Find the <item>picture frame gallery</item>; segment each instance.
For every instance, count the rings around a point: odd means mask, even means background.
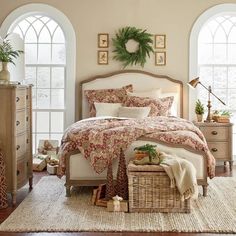
[[[108,63],[108,51],[106,50],[98,50],[97,60],[99,65],[107,65]]]
[[[156,35],[155,36],[155,41],[154,39],[155,44],[155,48],[158,49],[165,49],[166,47],[166,35],[162,34],[158,34]]]
[[[166,65],[166,52],[155,52],[155,65],[158,66],[162,66]]]
[[[108,48],[109,46],[109,34],[105,33],[99,33],[98,36],[98,48]]]

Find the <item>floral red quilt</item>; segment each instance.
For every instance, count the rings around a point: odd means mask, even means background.
[[[94,170],[98,173],[100,173],[104,171],[108,165],[109,161],[119,156],[121,147],[124,151],[133,141],[140,139],[150,139],[157,142],[163,142],[178,146],[189,148],[198,151],[203,151],[207,159],[208,174],[210,178],[214,177],[215,169],[215,159],[209,150],[205,139],[202,133],[192,122],[179,118],[159,116],[160,117],[150,117],[143,119],[121,119],[116,118],[98,119],[87,119],[76,122],[67,129],[62,139],[60,150],[60,175],[65,174],[65,158],[67,153],[78,149],[90,163]]]

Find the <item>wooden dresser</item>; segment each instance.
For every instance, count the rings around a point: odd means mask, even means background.
[[[0,84],[0,138],[2,141],[2,147],[5,159],[6,169],[7,186],[7,190],[12,196],[12,202],[14,206],[16,203],[16,196],[17,190],[27,183],[29,179],[29,187],[32,188],[32,180],[33,176],[32,167],[32,99],[31,86],[21,85],[14,85],[10,84],[6,85]]]
[[[233,124],[231,123],[223,123],[209,122],[211,123],[205,122],[198,122],[194,123],[203,133],[207,141],[210,150],[213,155],[217,161],[224,161],[224,165],[228,161],[230,166],[230,170],[232,170],[233,161],[232,148],[232,130]]]

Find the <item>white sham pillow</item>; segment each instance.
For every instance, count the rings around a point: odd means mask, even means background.
[[[127,92],[127,95],[130,96],[143,97],[147,97],[155,99],[160,98],[161,94],[161,89],[153,89],[153,90],[137,91],[131,92]]]
[[[95,105],[96,113],[96,117],[107,116],[117,117],[118,115],[119,109],[122,105],[122,103],[99,103],[95,102],[94,105]]]
[[[120,107],[119,110],[118,115],[119,117],[134,118],[144,118],[148,117],[149,113],[151,109],[151,107]]]
[[[169,97],[173,96],[174,98],[170,111],[170,115],[174,116],[178,116],[178,109],[179,95],[180,94],[176,93],[172,92],[174,93],[161,93],[159,98]]]

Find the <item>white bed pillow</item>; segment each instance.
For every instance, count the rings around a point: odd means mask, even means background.
[[[119,109],[122,105],[122,103],[99,103],[95,102],[94,105],[95,105],[96,113],[96,117],[107,116],[117,117],[118,115]]]
[[[134,118],[144,118],[148,117],[149,113],[151,109],[151,107],[120,107],[119,110],[118,115],[119,117]]]
[[[129,92],[128,90],[127,95],[130,96],[143,97],[147,97],[155,99],[160,98],[161,94],[161,89],[155,89],[151,90],[139,91]]]
[[[172,92],[174,93],[161,93],[159,98],[170,97],[172,97],[173,95],[174,99],[170,110],[170,115],[174,116],[178,116],[178,110],[179,94],[177,93]]]

